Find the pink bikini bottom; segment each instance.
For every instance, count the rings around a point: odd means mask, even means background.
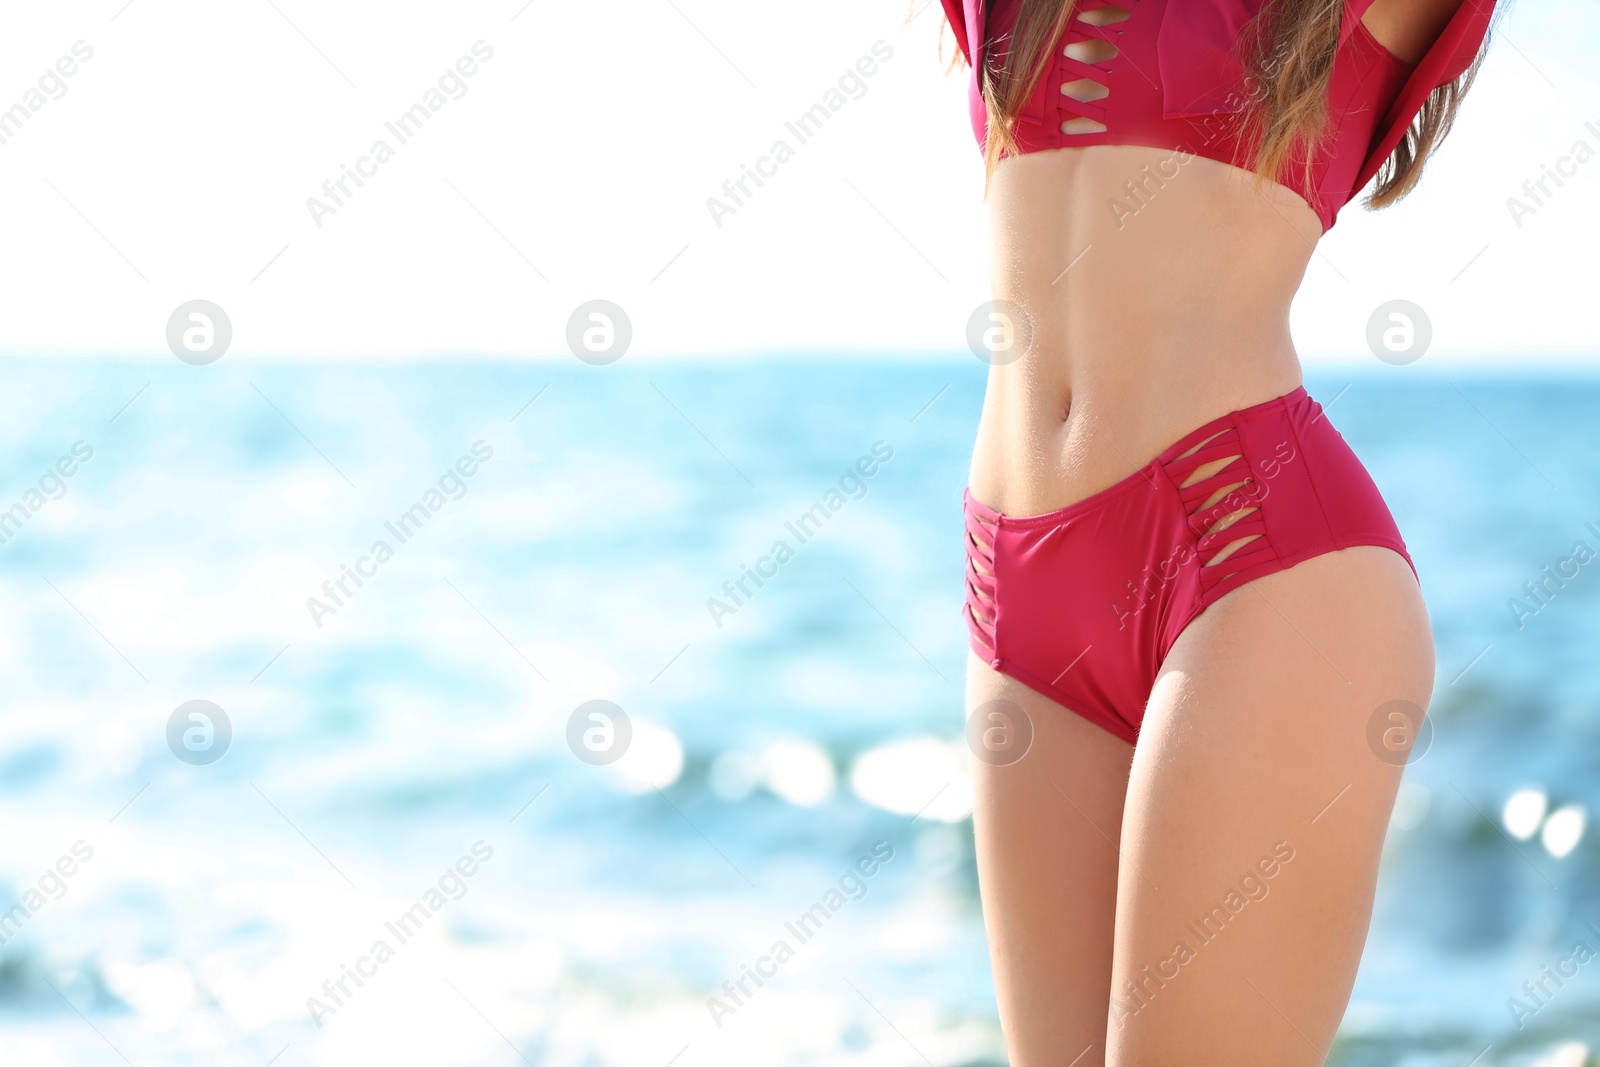
[[[1392,548],[1415,569],[1383,498],[1362,465],[1302,386],[1281,397],[1225,415],[1187,434],[1141,470],[1103,491],[1049,514],[1021,517],[1000,514],[964,492],[967,597],[965,612],[973,651],[990,666],[1024,683],[1131,744],[1135,742],[1157,671],[1184,628],[1209,605],[1246,583],[1318,555],[1358,545]]]

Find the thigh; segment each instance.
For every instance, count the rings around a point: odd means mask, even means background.
[[[1153,688],[1132,770],[1123,829],[1123,878],[1118,902],[1108,1062],[1116,1065],[1274,1067],[1321,1064],[1345,1009],[1366,937],[1382,844],[1402,767],[1379,756],[1368,740],[1369,723],[1382,704],[1403,699],[1425,709],[1433,683],[1432,640],[1417,584],[1404,560],[1386,549],[1363,547],[1322,555],[1233,591],[1198,617],[1177,641]]]
[[[1034,740],[1023,759],[1000,767],[976,759],[974,827],[980,887],[1003,1029],[1012,1067],[1098,1067],[1104,1063],[1118,875],[1118,848],[1132,746],[968,654],[967,712],[998,699],[1019,707],[1031,722]]]

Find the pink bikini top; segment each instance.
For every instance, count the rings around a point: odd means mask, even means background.
[[[1254,166],[1241,144],[1238,124],[1226,120],[1245,104],[1245,72],[1236,52],[1242,29],[1267,0],[1081,0],[1048,69],[1015,124],[1015,138],[1023,153],[1070,146],[1129,144],[1189,152],[1248,169]],[[1471,65],[1488,33],[1495,0],[1464,0],[1426,56],[1413,66],[1388,53],[1360,21],[1374,0],[1347,0],[1330,92],[1330,124],[1327,138],[1313,158],[1308,186],[1303,165],[1287,164],[1278,181],[1301,194],[1320,216],[1324,232],[1333,226],[1338,211],[1366,185],[1398,144],[1432,90],[1455,79]],[[985,142],[987,115],[978,87],[971,43],[1009,38],[1020,0],[941,0],[960,48],[973,70],[969,83],[970,116],[980,144]],[[1109,44],[1114,55],[1096,64],[1066,56],[1068,44],[1098,40]],[[1129,12],[1123,20],[1097,26],[1079,17],[1083,12],[1111,7]],[[1062,91],[1062,85],[1086,78],[1101,87],[1080,95],[1103,95],[1098,100],[1080,101]],[[1104,126],[1094,132],[1064,132],[1063,123],[1082,117]]]

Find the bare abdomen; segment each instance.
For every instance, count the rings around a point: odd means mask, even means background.
[[[1296,193],[1225,164],[1160,148],[1097,146],[1046,151],[1008,159],[998,168],[987,197],[992,240],[992,295],[1022,308],[1031,327],[1031,347],[1020,361],[991,367],[970,479],[973,495],[996,510],[1017,515],[1050,512],[1122,480],[1192,428],[1228,412],[1281,395],[1300,383],[1300,370],[1287,327],[1289,306],[1322,229],[1315,213]]]

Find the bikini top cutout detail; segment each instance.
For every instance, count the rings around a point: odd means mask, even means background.
[[[1079,0],[1063,38],[1052,52],[1052,61],[1015,123],[1014,136],[1022,152],[1102,144],[1132,144],[1192,153],[1250,170],[1254,165],[1243,145],[1237,116],[1246,103],[1244,68],[1238,54],[1242,30],[1268,0]],[[1399,143],[1430,93],[1466,72],[1486,42],[1495,0],[1464,0],[1433,45],[1417,64],[1406,63],[1385,49],[1360,20],[1374,0],[1346,0],[1330,91],[1328,136],[1314,154],[1308,182],[1302,160],[1287,162],[1277,181],[1300,194],[1318,213],[1324,232],[1333,226],[1339,209],[1365,187]],[[1021,0],[941,0],[959,47],[969,64],[969,110],[980,147],[986,140],[987,117],[979,89],[971,42],[988,43],[1002,61]]]

